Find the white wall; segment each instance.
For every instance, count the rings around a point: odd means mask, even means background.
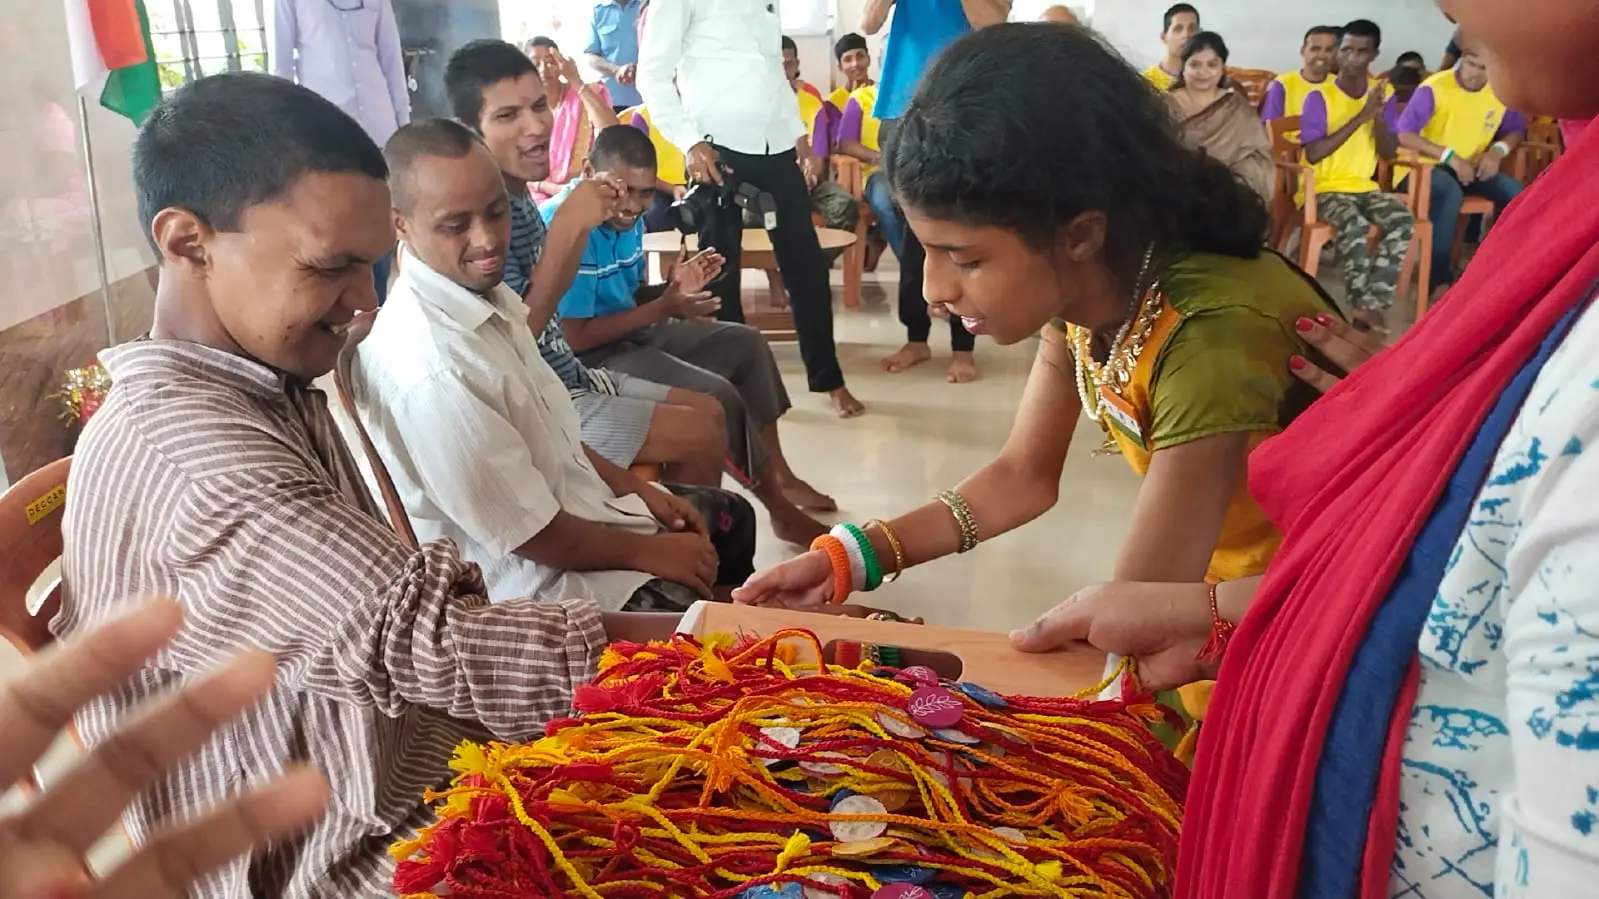
[[[1412,49],[1422,53],[1431,67],[1437,64],[1454,29],[1438,10],[1435,0],[1298,0],[1191,0],[1201,11],[1203,28],[1221,33],[1230,46],[1233,66],[1284,71],[1299,65],[1298,50],[1304,31],[1317,24],[1339,25],[1359,17],[1374,20],[1384,31],[1382,53],[1374,68],[1378,71],[1388,69],[1399,54]],[[1136,65],[1142,68],[1152,64],[1165,54],[1159,39],[1163,12],[1176,0],[1115,0],[1096,5],[1093,26]]]

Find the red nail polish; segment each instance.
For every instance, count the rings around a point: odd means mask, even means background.
[[[1309,318],[1299,317],[1296,322],[1296,329],[1302,333],[1308,333],[1314,328],[1314,324]]]
[[[1296,355],[1291,357],[1289,361],[1289,366],[1292,371],[1297,372],[1304,370],[1308,363],[1304,358]]]
[[[1333,324],[1333,320],[1331,316],[1324,314],[1316,316],[1316,321],[1324,326],[1330,326]]]

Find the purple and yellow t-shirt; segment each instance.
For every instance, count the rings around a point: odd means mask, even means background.
[[[813,154],[825,160],[831,154],[832,142],[832,119],[828,112],[829,106],[819,95],[806,90],[800,90],[795,92],[801,119],[804,123],[810,140]]]
[[[1428,141],[1451,150],[1468,159],[1476,159],[1496,141],[1508,135],[1525,132],[1528,126],[1525,116],[1506,107],[1489,85],[1472,92],[1460,84],[1457,70],[1453,69],[1430,76],[1416,91],[1399,120],[1398,133],[1417,134]]]
[[[1315,186],[1318,193],[1364,194],[1379,190],[1376,175],[1380,159],[1376,142],[1374,122],[1367,121],[1342,146],[1314,166]],[[1366,93],[1353,97],[1335,82],[1307,95],[1301,115],[1301,143],[1307,145],[1322,139],[1343,126],[1360,113],[1366,102]],[[1392,87],[1385,87],[1387,101],[1382,115],[1388,128],[1397,133],[1398,110]]]
[[[1313,92],[1326,86],[1329,82],[1330,76],[1319,82],[1310,82],[1300,71],[1297,70],[1280,75],[1270,83],[1262,104],[1262,120],[1269,123],[1278,119],[1291,116],[1301,116],[1306,98]]]
[[[854,141],[873,151],[880,150],[879,137],[880,122],[873,114],[876,106],[877,90],[875,85],[867,85],[850,92],[844,106],[835,142]],[[876,169],[876,165],[862,165],[862,178],[868,178]]]

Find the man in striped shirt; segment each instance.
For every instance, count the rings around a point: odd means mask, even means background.
[[[463,740],[524,740],[570,710],[571,691],[590,677],[607,640],[660,639],[671,633],[676,616],[604,613],[592,601],[488,603],[481,574],[446,540],[409,548],[385,525],[312,380],[331,371],[353,318],[376,308],[371,269],[395,243],[384,158],[355,121],[307,89],[263,74],[235,73],[204,78],[174,93],[148,120],[137,138],[133,160],[140,215],[161,263],[154,322],[149,336],[101,355],[116,385],[78,443],[64,523],[63,608],[52,626],[63,637],[105,620],[146,595],[175,596],[185,610],[185,628],[129,685],[87,706],[78,723],[90,744],[105,740],[129,709],[221,664],[243,645],[267,650],[277,658],[277,683],[263,705],[216,737],[133,805],[124,821],[136,842],[298,762],[324,771],[336,794],[326,817],[308,833],[258,850],[205,879],[191,894],[201,899],[363,897],[389,893],[393,867],[385,849],[430,818],[422,792],[447,783],[454,747]]]

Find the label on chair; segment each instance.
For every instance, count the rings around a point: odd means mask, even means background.
[[[25,512],[29,525],[34,525],[48,516],[63,506],[65,499],[65,485],[59,485],[43,496],[26,506]]]

